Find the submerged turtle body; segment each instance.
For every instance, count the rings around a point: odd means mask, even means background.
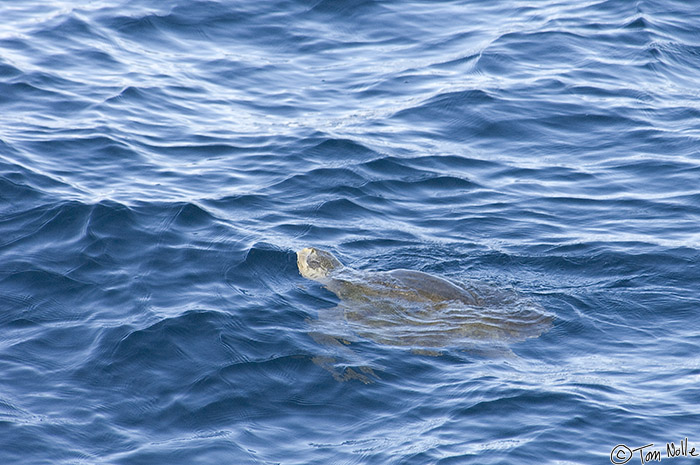
[[[324,334],[324,340],[330,338],[352,340],[353,334],[387,345],[408,346],[416,350],[428,350],[450,346],[463,347],[486,341],[516,341],[538,336],[551,326],[551,317],[538,305],[513,293],[486,286],[465,286],[422,272],[410,270],[396,270],[388,272],[363,272],[346,267],[329,252],[313,248],[306,248],[297,252],[297,262],[301,275],[321,283],[341,300],[337,308],[322,311],[315,325],[316,335]]]

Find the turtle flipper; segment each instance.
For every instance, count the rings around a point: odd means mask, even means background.
[[[318,320],[310,320],[309,324],[316,329],[308,333],[313,340],[320,345],[329,348],[329,351],[341,358],[340,363],[335,356],[320,355],[312,357],[313,362],[330,373],[334,379],[340,382],[352,380],[357,380],[367,384],[371,383],[380,378],[369,366],[358,364],[353,367],[349,365],[353,360],[357,361],[358,356],[349,346],[352,342],[342,337],[330,335],[334,326],[324,327],[324,323],[334,322],[338,323],[343,322],[342,316],[343,312],[342,308],[336,307],[325,311],[325,317]]]
[[[349,381],[354,379],[362,382],[366,384],[370,384],[374,382],[373,378],[378,379],[379,378],[370,367],[363,366],[357,367],[357,371],[350,367],[339,368],[335,358],[326,356],[316,356],[312,357],[313,364],[314,363],[330,373],[336,381],[341,382]]]

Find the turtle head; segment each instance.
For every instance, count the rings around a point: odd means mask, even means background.
[[[332,271],[342,268],[343,266],[332,254],[326,251],[309,247],[311,248],[305,248],[297,252],[297,262],[300,273],[303,277],[317,281],[322,282],[326,280]]]

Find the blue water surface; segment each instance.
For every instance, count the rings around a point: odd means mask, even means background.
[[[133,0],[6,0],[0,4],[0,464],[601,464],[622,463],[632,449],[649,444],[667,460],[666,443],[684,440],[700,449],[700,56],[700,10],[695,2],[675,0],[400,1],[356,0]],[[406,268],[511,290],[553,315],[553,326],[539,337],[509,343],[504,353],[482,354],[452,344],[430,354],[357,336],[341,349],[310,337],[309,326],[339,301],[333,294],[298,274],[295,252],[308,245],[330,250],[349,266],[370,272]]]

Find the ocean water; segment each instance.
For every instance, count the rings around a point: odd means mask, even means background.
[[[661,0],[412,1],[346,0],[66,1],[7,0],[0,3],[0,464],[571,464],[638,463],[655,450],[665,462],[691,464],[691,459],[667,457],[666,443],[700,447],[700,11],[693,1]],[[458,282],[482,283],[512,292],[552,316],[552,325],[538,337],[509,341],[500,353],[479,353],[451,342],[431,353],[358,335],[344,344],[322,344],[308,329],[339,303],[336,296],[298,273],[295,252],[308,245],[330,250],[347,265],[363,271],[418,270]]]

